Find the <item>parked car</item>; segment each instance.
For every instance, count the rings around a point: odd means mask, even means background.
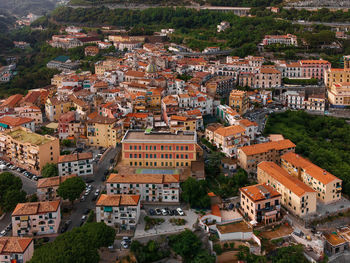
[[[12,223],[10,223],[6,228],[6,229],[4,230],[9,231],[12,229]]]
[[[153,216],[157,214],[156,213],[154,209],[149,209],[149,214]]]
[[[98,188],[97,190],[96,190],[94,195],[97,196],[99,195],[100,191]]]
[[[179,215],[176,209],[173,209],[172,211],[174,216],[175,216]]]
[[[184,215],[184,213],[181,208],[178,208],[176,209],[179,215],[182,216]]]
[[[163,216],[164,216],[168,215],[167,211],[164,209],[162,209],[161,212]]]
[[[85,201],[86,197],[86,196],[83,195],[80,200],[80,202],[81,202]]]
[[[2,237],[6,235],[6,231],[4,230],[0,232],[0,237]]]
[[[158,208],[155,209],[156,215],[161,215],[162,213],[162,211]]]
[[[91,209],[87,208],[85,210],[84,208],[83,214],[85,215],[89,214],[90,210]]]

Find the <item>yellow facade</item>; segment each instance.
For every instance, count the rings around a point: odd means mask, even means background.
[[[108,148],[109,147],[115,147],[118,142],[120,142],[120,141],[122,134],[122,126],[116,125],[115,120],[107,118],[107,121],[101,121],[99,120],[95,121],[93,120],[87,123],[87,131],[88,145],[92,146]]]
[[[229,97],[229,106],[233,109],[237,111],[240,115],[245,114],[249,107],[249,101],[248,96],[246,91],[236,90],[232,90]]]
[[[58,122],[58,121],[61,116],[69,111],[70,111],[71,107],[73,107],[73,103],[70,101],[69,100],[65,101],[61,101],[55,98],[48,98],[45,104],[45,109],[46,117],[51,121],[53,121]]]
[[[350,106],[350,82],[348,83],[333,83],[331,87],[329,88],[328,89],[328,99],[330,103],[331,104],[337,106]]]

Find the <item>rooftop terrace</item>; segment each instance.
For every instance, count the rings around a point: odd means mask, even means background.
[[[12,130],[7,133],[7,135],[8,135],[14,139],[23,143],[29,143],[33,145],[42,145],[47,143],[51,141],[52,140],[48,138],[39,134],[20,129],[15,129],[17,130]]]

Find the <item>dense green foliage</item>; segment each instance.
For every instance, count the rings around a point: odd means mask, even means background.
[[[18,203],[27,201],[26,200],[26,193],[22,190],[22,182],[20,178],[16,176],[9,172],[4,172],[0,174],[0,210],[7,211],[5,212],[13,210]]]
[[[309,11],[304,9],[300,10],[298,10],[293,8],[291,9],[282,9],[280,13],[275,15],[284,19],[292,20],[296,21],[297,20],[311,21],[330,22],[343,22],[350,21],[350,10],[349,10],[345,12],[343,10],[339,10],[334,12],[327,8],[323,8],[316,11]]]
[[[281,133],[284,137],[289,139],[296,144],[296,153],[301,154],[317,165],[333,174],[343,180],[343,192],[350,196],[350,177],[349,173],[350,169],[350,127],[345,120],[326,116],[318,116],[310,115],[302,111],[286,111],[285,113],[273,114],[268,118],[264,133],[266,134]]]
[[[33,263],[87,263],[85,262],[94,263],[99,262],[99,255],[97,249],[101,247],[106,247],[110,245],[114,242],[115,234],[115,230],[111,227],[108,226],[103,223],[87,223],[81,227],[77,227],[70,231],[60,235],[54,241],[43,246],[35,250],[32,259],[28,262]]]
[[[59,175],[58,172],[58,168],[57,164],[51,163],[47,163],[47,165],[46,163],[42,169],[42,172],[41,173],[43,177],[54,177]]]
[[[0,5],[1,9],[10,11],[10,12],[20,16],[28,15],[31,11],[35,14],[43,14],[50,10],[54,9],[56,4],[59,0],[44,0],[46,1],[40,0],[0,0]]]
[[[78,198],[79,198],[85,188],[85,183],[83,179],[80,177],[76,176],[66,180],[60,184],[57,190],[58,195],[64,199],[65,200],[69,199],[68,200],[72,202]]]
[[[211,256],[208,252],[202,249],[202,244],[199,238],[191,231],[188,229],[177,235],[169,236],[169,243],[170,247],[174,250],[174,252],[180,255],[185,263],[191,262],[192,263],[215,263],[215,257]]]
[[[318,80],[316,79],[295,79],[283,78],[283,83],[286,84],[303,85],[316,85],[318,84]]]
[[[206,3],[209,3],[214,6],[234,6],[253,7],[262,7],[273,6],[278,4],[282,2],[282,0],[207,0]]]
[[[153,240],[147,241],[149,242],[145,245],[141,244],[139,241],[135,240],[131,243],[131,250],[135,255],[139,263],[155,262],[169,256],[170,253],[169,250],[165,250],[160,248],[160,244]]]
[[[181,184],[182,192],[182,199],[186,202],[190,203],[191,207],[194,208],[208,208],[210,205],[210,200],[207,194],[208,193],[206,181],[202,180],[197,181],[197,180],[191,177],[189,177],[186,181]]]

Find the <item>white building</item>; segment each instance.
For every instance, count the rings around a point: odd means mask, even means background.
[[[287,92],[283,94],[286,106],[289,108],[294,109],[304,109],[305,107],[305,93],[303,92],[291,91],[287,91]]]
[[[179,202],[180,192],[180,175],[160,174],[111,174],[107,181],[107,195],[120,194],[137,194],[141,196],[141,201],[152,202]]]
[[[222,21],[221,23],[217,25],[217,32],[222,32],[229,28],[230,28],[230,23],[226,22],[227,21]]]
[[[119,226],[126,229],[135,229],[139,219],[140,213],[140,195],[110,195],[102,194],[98,200],[96,204],[96,222],[103,222],[112,227]]]
[[[61,155],[59,158],[58,165],[59,175],[61,176],[73,174],[77,174],[79,176],[87,175],[91,175],[93,172],[93,154],[90,152],[87,152],[83,153],[79,153],[67,155]]]

